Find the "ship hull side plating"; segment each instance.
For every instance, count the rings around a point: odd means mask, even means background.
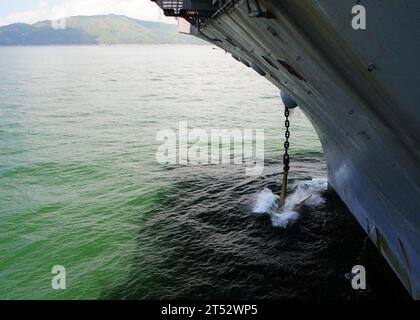
[[[265,77],[299,103],[300,107],[312,122],[322,143],[327,164],[330,184],[346,204],[375,243],[414,298],[420,298],[420,190],[418,182],[420,178],[420,133],[420,112],[416,104],[420,101],[418,54],[420,47],[416,34],[420,28],[418,17],[420,2],[395,0],[384,1],[374,0],[366,1],[367,19],[367,30],[354,31],[351,26],[351,9],[356,2],[348,0],[299,0],[259,1],[268,13],[267,17],[249,17],[245,3],[239,1],[216,16],[203,27],[201,36],[229,52],[247,65],[255,66]]]

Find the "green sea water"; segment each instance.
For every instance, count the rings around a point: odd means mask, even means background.
[[[281,168],[283,111],[277,88],[220,50],[207,46],[75,46],[71,47],[4,47],[0,49],[0,299],[95,299],[99,298],[260,297],[309,297],[325,291],[307,292],[298,285],[313,278],[313,274],[297,280],[296,293],[285,280],[326,258],[315,253],[330,243],[324,239],[307,237],[313,246],[306,250],[306,262],[287,267],[289,259],[297,259],[299,248],[295,247],[295,235],[305,236],[305,228],[285,232],[248,213],[247,200],[267,186],[278,192]],[[156,133],[162,129],[177,129],[179,121],[187,121],[190,128],[260,128],[265,130],[265,147],[266,169],[262,177],[247,178],[241,165],[210,166],[163,166],[156,161]],[[322,157],[322,148],[311,125],[300,111],[295,111],[292,117],[292,152],[296,161],[293,165],[292,181],[326,177],[326,167]],[[53,290],[51,269],[55,264],[66,267],[67,285],[66,290]],[[349,253],[349,260],[361,250],[363,235],[359,235],[355,249]],[[313,221],[336,223],[320,213],[313,213]],[[338,274],[331,273],[331,283],[346,286]],[[344,262],[336,267],[344,273]],[[272,273],[274,265],[282,269]]]

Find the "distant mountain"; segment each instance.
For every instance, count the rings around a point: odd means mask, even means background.
[[[206,43],[192,36],[178,33],[176,25],[145,21],[135,19],[124,16],[116,15],[99,15],[97,16],[80,16],[70,17],[66,19],[66,29],[54,29],[51,25],[51,21],[44,21],[33,24],[18,23],[0,27],[0,46],[21,45],[84,45],[107,44],[204,44]]]

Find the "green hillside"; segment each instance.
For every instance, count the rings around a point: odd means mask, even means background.
[[[192,36],[178,33],[176,25],[145,21],[135,19],[124,16],[114,15],[103,15],[99,16],[81,16],[71,17],[66,19],[66,29],[53,29],[51,26],[51,21],[43,21],[31,25],[21,23],[0,27],[0,45],[58,45],[99,44],[204,44],[206,43]]]

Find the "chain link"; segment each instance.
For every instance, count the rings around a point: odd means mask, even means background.
[[[288,108],[285,108],[285,110],[284,114],[286,119],[285,122],[286,131],[285,132],[285,138],[284,147],[285,151],[283,157],[283,163],[284,167],[283,168],[284,172],[288,172],[290,168],[289,164],[290,162],[290,158],[288,152],[289,147],[290,145],[289,141],[290,135],[289,126],[290,128],[290,123],[289,118],[290,112]]]

